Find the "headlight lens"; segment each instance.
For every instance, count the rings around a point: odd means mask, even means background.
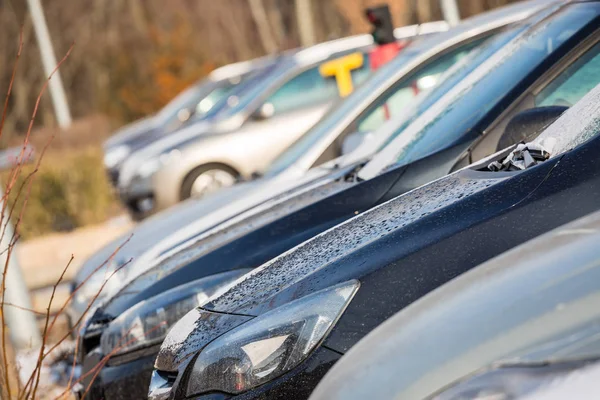
[[[584,362],[565,362],[557,364],[529,366],[511,366],[488,371],[460,382],[440,394],[432,396],[429,400],[518,400],[533,394],[568,377],[574,372],[583,368],[588,364]]]
[[[128,156],[130,152],[130,148],[125,145],[121,145],[110,149],[106,152],[104,158],[104,162],[105,166],[109,169],[113,168],[119,164]]]
[[[212,342],[202,350],[194,364],[187,388],[187,395],[194,395],[212,391],[217,391],[235,394],[243,392],[273,379],[285,373],[301,363],[329,332],[345,309],[359,286],[358,281],[349,281],[294,301],[262,315],[220,337]]]
[[[104,355],[116,355],[125,353],[162,342],[171,326],[192,309],[203,304],[218,290],[234,281],[241,276],[250,271],[250,269],[242,269],[223,273],[211,276],[176,287],[166,292],[137,304],[111,322],[109,326],[103,333],[101,337],[101,347]]]

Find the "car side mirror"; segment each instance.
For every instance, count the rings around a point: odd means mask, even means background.
[[[271,103],[267,102],[260,106],[252,115],[253,119],[258,120],[264,120],[269,119],[274,116],[275,110],[274,105]]]
[[[529,142],[533,140],[555,121],[569,108],[565,106],[547,106],[545,107],[537,107],[523,111],[514,116],[508,123],[503,134],[500,138],[497,148],[498,151],[520,142]]]
[[[344,139],[342,144],[342,148],[341,150],[343,156],[350,153],[357,149],[366,142],[372,138],[373,133],[369,131],[363,132],[357,131],[359,132],[354,132],[347,135]]]
[[[189,120],[192,114],[192,112],[187,108],[183,108],[178,111],[177,116],[178,120],[183,123]]]

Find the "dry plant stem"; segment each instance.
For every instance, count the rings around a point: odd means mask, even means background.
[[[50,326],[50,331],[57,320],[58,316],[62,314],[68,305],[81,287],[96,273],[102,268],[112,261],[116,255],[131,239],[133,235],[130,235],[120,246],[115,249],[107,259],[99,266],[94,269],[80,284],[75,287],[70,295],[64,303],[56,314]],[[94,298],[94,300],[98,297],[104,287],[106,283],[105,282]],[[92,301],[88,306],[85,311],[86,313],[91,307]],[[113,274],[122,269],[124,265],[120,267]],[[130,259],[125,265],[126,265],[132,261]],[[75,324],[75,326],[79,324]]]
[[[73,362],[71,367],[71,371],[68,383],[66,387],[71,389],[75,372],[76,362],[78,356],[80,340],[80,334],[78,333],[76,337],[76,341],[75,348],[73,356]]]
[[[73,330],[68,332],[47,351],[40,356],[38,362],[40,369],[42,363],[45,358],[61,344],[72,334]],[[19,395],[19,399],[25,399],[29,398],[30,393],[36,371],[38,367],[36,365],[36,368],[30,376],[23,389],[21,394]],[[72,326],[77,327],[91,307],[101,292],[108,281],[107,279],[85,309],[81,316]],[[132,261],[130,259],[129,261],[116,270],[110,275],[109,279]],[[60,310],[63,310],[69,302],[75,292],[74,290],[70,297],[65,302]],[[53,325],[61,311],[54,316],[53,322],[48,329],[48,333],[52,329]],[[130,237],[125,243],[130,240]],[[118,248],[120,249],[124,244]],[[40,349],[43,350],[44,346]],[[115,253],[119,250],[117,249]]]
[[[1,212],[0,224],[3,228],[0,240],[4,237],[9,220],[5,220],[5,215],[8,197],[21,171],[22,166],[34,121],[38,111],[41,98],[47,88],[49,81],[61,65],[68,57],[72,50],[73,44],[64,56],[60,61],[45,82],[37,98],[20,154],[16,165],[13,169],[4,194]],[[0,310],[2,330],[3,361],[6,366],[8,362],[6,354],[6,334],[4,314],[5,291],[6,289],[4,276],[6,276],[10,258],[15,244],[18,239],[18,235],[14,233],[8,248],[8,253],[3,272],[2,289],[2,294],[0,302]],[[7,368],[5,368],[4,380],[10,397],[10,385]],[[3,112],[2,123],[3,125],[8,104],[9,92],[6,99],[5,108]],[[21,218],[20,217],[15,226],[15,233],[16,232]],[[22,36],[18,55],[20,55],[22,44]],[[30,183],[33,173],[28,176]],[[13,79],[16,69],[16,64],[13,73]],[[38,168],[41,161],[42,157],[38,161]],[[23,186],[22,184],[19,192],[19,196]],[[37,361],[41,366],[41,360]],[[10,89],[12,88],[12,80],[11,82]],[[29,186],[29,194],[31,186]],[[23,207],[22,212],[26,208]]]
[[[43,316],[46,315],[45,313],[41,312],[28,308],[24,307],[14,304],[6,302],[5,301],[4,306],[6,306],[16,308],[25,311],[27,311],[39,316]]]
[[[6,338],[6,333],[4,311],[5,289],[5,281],[6,271],[4,271],[2,278],[2,282],[0,306],[0,321],[2,333],[1,332],[2,354],[4,385],[3,386],[7,393],[7,397],[11,395],[10,381],[8,370],[8,359],[6,346],[5,342]],[[18,65],[18,62],[21,56],[23,45],[23,27],[21,26],[20,30],[18,51],[16,56],[8,89],[7,91],[0,124],[0,138],[2,135],[3,129],[8,109],[8,105]]]
[[[64,57],[59,61],[57,65],[44,83],[35,103],[34,109],[23,144],[23,146],[19,158],[20,163],[16,165],[22,165],[23,158],[26,150],[29,143],[30,136],[33,126],[34,121],[38,111],[42,96],[46,90],[50,80],[63,63],[69,56],[73,48],[74,44],[72,44],[69,48]],[[10,182],[13,184],[17,177],[20,170],[20,168],[17,168],[12,175]]]
[[[78,379],[74,384],[80,383],[83,379],[93,374],[92,378],[82,397],[85,398],[91,387],[91,386],[104,366],[105,366],[112,356],[119,352],[119,351],[137,340],[135,337],[125,343],[114,348],[108,355],[104,356],[96,366],[86,373],[78,378]],[[144,333],[144,334],[148,334],[159,328],[165,324],[165,322],[161,322],[155,326]],[[67,389],[55,398],[57,399],[63,396],[72,387],[67,387]],[[133,327],[127,332],[127,336],[131,331]]]
[[[3,201],[0,216],[0,225],[4,228],[0,237],[1,241],[4,236],[6,228],[5,219],[5,212],[8,201],[8,197],[16,181],[20,174],[24,162],[26,151],[29,141],[35,118],[37,114],[42,97],[46,90],[50,80],[70,54],[73,48],[74,44],[72,44],[65,55],[60,61],[44,83],[37,98],[29,124],[27,132],[24,139],[22,148],[17,159],[16,165],[11,171],[9,179],[2,199]],[[39,157],[38,166],[41,161],[42,156]],[[23,206],[22,211],[26,208]]]
[[[103,284],[100,289],[94,297],[90,302],[78,320],[72,325],[77,326],[83,319],[83,318],[89,310],[110,278],[127,265],[131,262],[131,258],[127,263],[125,263],[119,268],[113,272],[110,276]],[[64,336],[55,344],[48,351],[44,356],[45,357],[61,344],[65,340],[70,336],[70,332]]]
[[[70,259],[59,278],[57,282],[54,284],[51,296],[48,304],[45,321],[45,324],[42,337],[42,344],[40,348],[40,352],[38,357],[38,361],[36,366],[37,372],[37,376],[35,379],[35,383],[33,389],[32,396],[34,399],[38,388],[41,371],[42,362],[44,358],[44,349],[46,342],[47,338],[48,328],[50,317],[50,311],[55,294],[58,286],[62,281],[66,272],[70,266],[74,258],[72,254]]]

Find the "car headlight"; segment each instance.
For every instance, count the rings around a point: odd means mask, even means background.
[[[501,368],[490,370],[459,382],[440,393],[429,398],[431,400],[514,400],[523,399],[568,377],[572,374],[587,366],[589,362],[574,361],[552,364],[540,365],[540,364],[529,366],[525,365],[505,366]]]
[[[112,356],[130,352],[142,348],[161,343],[171,326],[192,309],[203,304],[219,289],[231,283],[241,276],[247,273],[251,269],[240,269],[210,276],[179,286],[161,294],[141,302],[130,308],[110,323],[108,327],[103,333],[100,341],[103,354]]]
[[[174,149],[170,151],[162,154],[158,157],[152,158],[142,163],[137,172],[138,176],[142,178],[146,178],[152,175],[158,171],[162,167],[169,164],[174,161],[178,160],[181,156],[181,151]]]
[[[125,145],[120,145],[110,149],[106,151],[104,158],[104,163],[106,168],[111,169],[121,163],[130,153],[130,148]]]
[[[214,391],[236,394],[246,391],[273,379],[292,369],[305,360],[308,356],[326,336],[342,314],[358,288],[358,281],[353,280],[315,293],[289,303],[266,313],[244,324],[213,341],[202,350],[194,363],[188,382],[187,391],[188,396]]]

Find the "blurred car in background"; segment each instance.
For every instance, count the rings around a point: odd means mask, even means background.
[[[277,58],[270,56],[244,62],[236,63],[215,69],[205,78],[180,94],[154,115],[127,125],[114,133],[104,144],[104,164],[112,184],[117,186],[120,167],[126,158],[132,153],[178,128],[193,116],[197,118],[209,112],[212,107],[238,84],[247,79],[259,70],[275,62]]]
[[[156,360],[149,399],[208,399],[216,392],[228,397],[306,399],[330,367],[363,337],[394,314],[442,284],[505,251],[554,228],[600,209],[600,167],[595,156],[600,150],[600,89],[599,85],[541,134],[532,144],[515,146],[372,209],[307,241],[239,279],[187,314],[171,330],[164,340]],[[100,339],[104,354],[110,354],[118,338],[127,341],[137,336],[113,326]],[[597,3],[589,7],[573,4],[570,10],[579,16],[592,14]],[[140,331],[150,331],[158,319],[150,318]],[[133,320],[131,315],[120,315],[116,321]],[[430,331],[443,335],[444,328]],[[421,396],[406,396],[415,400]]]
[[[335,365],[311,396],[311,400],[349,400],[370,397],[380,399],[429,399],[442,400],[495,398],[502,399],[539,399],[531,395],[540,392],[558,390],[560,383],[581,374],[600,358],[600,229],[600,213],[597,212],[541,236],[489,261],[442,286],[395,315],[363,339]],[[582,398],[598,398],[599,388],[588,388],[590,397],[581,397],[577,392],[557,393],[551,399]]]
[[[448,69],[475,47],[510,23],[521,20],[538,8],[542,2],[537,0],[512,6],[464,20],[460,25],[447,32],[413,43],[351,95],[342,101],[275,161],[261,179],[242,184],[205,199],[185,203],[144,221],[136,227],[128,243],[110,261],[106,267],[99,268],[124,241],[127,235],[112,242],[85,262],[73,281],[73,288],[79,288],[69,308],[70,319],[76,323],[95,297],[97,303],[119,290],[128,282],[155,264],[157,257],[174,252],[189,241],[199,241],[198,235],[214,226],[213,233],[223,228],[222,223],[235,216],[228,226],[246,224],[248,229],[254,230],[283,215],[273,212],[268,219],[260,217],[266,209],[285,203],[284,199],[305,191],[312,193],[315,188],[340,180],[382,148],[394,131],[389,129],[375,134],[375,130],[386,122],[383,110],[388,114],[387,118],[397,117],[408,110],[417,93],[414,89],[426,81],[428,85],[439,81],[441,71]],[[130,259],[134,260],[108,282],[101,294],[97,294],[107,277]],[[285,208],[289,213],[300,208],[304,201]],[[240,236],[246,231],[237,229],[235,235]],[[220,242],[213,240],[213,246]]]
[[[339,98],[339,89],[335,78],[321,75],[321,67],[326,63],[357,52],[362,59],[361,66],[351,70],[354,86],[360,85],[371,73],[367,54],[374,44],[371,35],[360,35],[323,43],[279,57],[276,63],[263,70],[250,81],[237,87],[199,119],[192,118],[180,129],[130,155],[120,169],[118,186],[121,199],[135,217],[141,218],[191,197],[200,197],[234,184],[238,181],[251,179],[255,173],[264,172],[265,168],[323,116],[333,101]],[[395,29],[397,39],[403,41],[422,35],[447,29],[446,23],[429,23],[421,25]]]

